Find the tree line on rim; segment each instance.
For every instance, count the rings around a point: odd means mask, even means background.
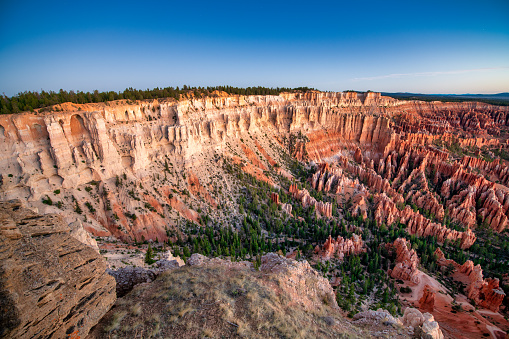
[[[305,92],[313,89],[306,87],[290,88],[280,87],[272,88],[258,86],[244,88],[229,86],[199,87],[193,87],[185,85],[182,88],[176,87],[157,88],[144,90],[138,90],[131,87],[119,92],[112,91],[100,92],[96,90],[92,92],[74,91],[67,91],[62,89],[58,92],[50,91],[33,92],[29,91],[21,92],[14,96],[8,97],[5,95],[0,96],[0,114],[6,114],[17,113],[51,106],[67,102],[79,104],[104,102],[124,99],[133,101],[136,100],[166,98],[173,98],[180,101],[182,95],[186,95],[192,92],[195,97],[209,96],[215,91],[222,91],[229,94],[248,95],[278,95],[283,92]]]

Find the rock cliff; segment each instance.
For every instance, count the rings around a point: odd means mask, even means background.
[[[0,293],[2,301],[2,313],[0,317],[0,336],[12,338],[83,338],[110,308],[116,300],[114,279],[105,273],[106,264],[96,251],[70,236],[70,230],[59,215],[50,215],[41,216],[23,207],[20,202],[0,203]]]
[[[507,168],[501,163],[488,164],[468,157],[450,166],[440,151],[421,150],[437,142],[458,143],[466,147],[499,146],[497,127],[507,125],[509,109],[480,103],[432,103],[400,101],[382,96],[378,93],[338,93],[306,92],[264,96],[220,95],[176,101],[172,99],[148,100],[129,102],[124,100],[92,104],[62,104],[59,112],[6,115],[0,116],[0,175],[1,182],[0,199],[22,198],[43,213],[65,211],[65,221],[70,225],[79,221],[89,233],[99,236],[111,235],[126,242],[147,239],[163,241],[176,226],[174,221],[177,216],[199,223],[199,217],[193,206],[203,209],[216,206],[233,192],[226,181],[209,179],[223,175],[223,166],[230,161],[240,165],[243,171],[274,185],[265,172],[283,163],[277,147],[284,147],[297,158],[321,162],[339,156],[342,167],[354,177],[344,176],[337,168],[331,172],[323,171],[312,180],[314,189],[353,195],[352,214],[367,217],[367,189],[380,193],[384,192],[398,204],[408,201],[431,213],[441,222],[447,207],[451,217],[467,227],[473,227],[477,217],[499,232],[507,227],[508,198],[496,188],[460,174],[474,168],[495,176],[502,183],[507,182]],[[440,181],[449,179],[439,193],[450,201],[445,206],[435,192],[428,188],[427,178],[434,167]],[[330,216],[330,206],[317,202],[316,207],[323,216]],[[478,188],[456,193],[458,186],[464,183]],[[53,202],[52,208],[41,204],[47,197]],[[483,202],[479,209],[470,202],[479,200]],[[454,138],[459,130],[464,138]],[[412,150],[417,143],[422,149]],[[358,163],[350,163],[349,156]]]

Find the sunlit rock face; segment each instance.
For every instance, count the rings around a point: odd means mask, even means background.
[[[499,162],[488,163],[468,158],[450,164],[445,153],[429,147],[438,140],[453,140],[458,130],[467,135],[458,142],[464,146],[504,146],[497,138],[497,127],[507,125],[509,109],[480,103],[429,103],[397,100],[374,93],[327,93],[312,91],[304,93],[286,93],[264,96],[242,96],[216,92],[213,96],[176,101],[172,99],[112,102],[80,105],[67,103],[59,106],[59,112],[0,115],[0,200],[19,198],[42,213],[62,212],[66,223],[76,229],[75,236],[93,247],[93,241],[85,237],[81,229],[97,236],[112,236],[123,241],[164,240],[176,235],[176,215],[198,224],[205,209],[211,208],[210,213],[226,215],[225,209],[234,208],[227,198],[233,194],[234,188],[224,181],[224,164],[228,161],[240,166],[243,171],[271,185],[278,185],[266,172],[276,167],[279,174],[291,178],[276,148],[283,148],[297,159],[317,163],[339,162],[334,172],[324,168],[313,180],[313,187],[319,191],[349,194],[353,190],[352,215],[367,217],[367,200],[371,191],[386,195],[396,204],[409,200],[420,208],[429,210],[440,222],[446,207],[454,220],[471,229],[479,217],[498,233],[506,228],[509,209],[509,196],[491,181],[468,171],[473,167],[494,176],[503,184],[508,181],[507,167]],[[445,229],[438,223],[405,209],[395,214],[383,212],[389,205],[384,203],[377,206],[378,219],[387,222],[398,219],[406,223],[410,233],[421,236],[436,235],[441,240],[460,240],[463,248],[469,247],[476,239],[469,229],[462,232]],[[303,191],[298,194],[304,206],[313,206],[320,216],[330,218],[333,212],[330,202],[314,200]],[[445,181],[438,197],[428,189],[425,177],[433,166],[437,181]],[[288,214],[292,213],[290,205],[281,204]],[[51,205],[41,203],[47,197],[51,198]],[[455,191],[466,183],[467,187],[459,192]],[[440,197],[449,200],[441,206]]]

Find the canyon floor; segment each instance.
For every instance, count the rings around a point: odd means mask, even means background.
[[[71,237],[96,253],[117,279],[117,301],[90,333],[91,337],[335,337],[341,334],[353,337],[407,337],[425,332],[436,338],[505,338],[509,330],[509,161],[509,106],[495,106],[478,102],[451,103],[396,100],[376,93],[328,93],[309,91],[261,96],[244,96],[215,92],[205,97],[78,104],[65,103],[43,111],[0,116],[0,201],[14,201],[38,215],[59,215]],[[420,309],[420,321],[410,322],[412,309]],[[18,246],[16,236],[1,246]],[[127,281],[119,295],[119,277]],[[9,291],[9,284],[2,283],[0,290]],[[435,321],[422,318],[425,313],[431,314]],[[8,225],[22,224],[10,217]],[[12,237],[8,226],[2,235]],[[79,334],[86,336],[90,327]]]

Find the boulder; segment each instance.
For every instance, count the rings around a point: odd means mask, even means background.
[[[438,322],[435,321],[433,316],[429,313],[425,313],[423,314],[424,320],[420,328],[421,338],[426,339],[442,339],[445,337],[440,329]]]
[[[210,260],[209,258],[203,255],[198,253],[195,253],[191,255],[191,256],[187,261],[187,265],[192,266],[200,265],[205,263]]]
[[[404,314],[401,320],[402,320],[403,325],[407,327],[410,326],[414,328],[421,326],[424,321],[424,317],[420,311],[414,308],[408,307],[404,310]]]
[[[360,312],[354,315],[353,318],[355,324],[361,324],[373,322],[378,323],[382,323],[388,325],[401,325],[402,323],[400,319],[394,318],[387,310],[381,309],[375,310],[371,310]]]
[[[157,272],[153,270],[140,267],[127,266],[116,270],[112,270],[108,269],[107,273],[114,277],[116,282],[116,292],[118,297],[122,297],[128,293],[137,285],[143,283],[148,283],[153,281],[157,276]]]
[[[434,319],[433,315],[426,313],[422,314],[419,310],[409,307],[405,309],[404,314],[402,318],[402,322],[404,326],[414,328],[414,336],[419,338],[428,339],[443,339],[444,337],[438,323]]]

